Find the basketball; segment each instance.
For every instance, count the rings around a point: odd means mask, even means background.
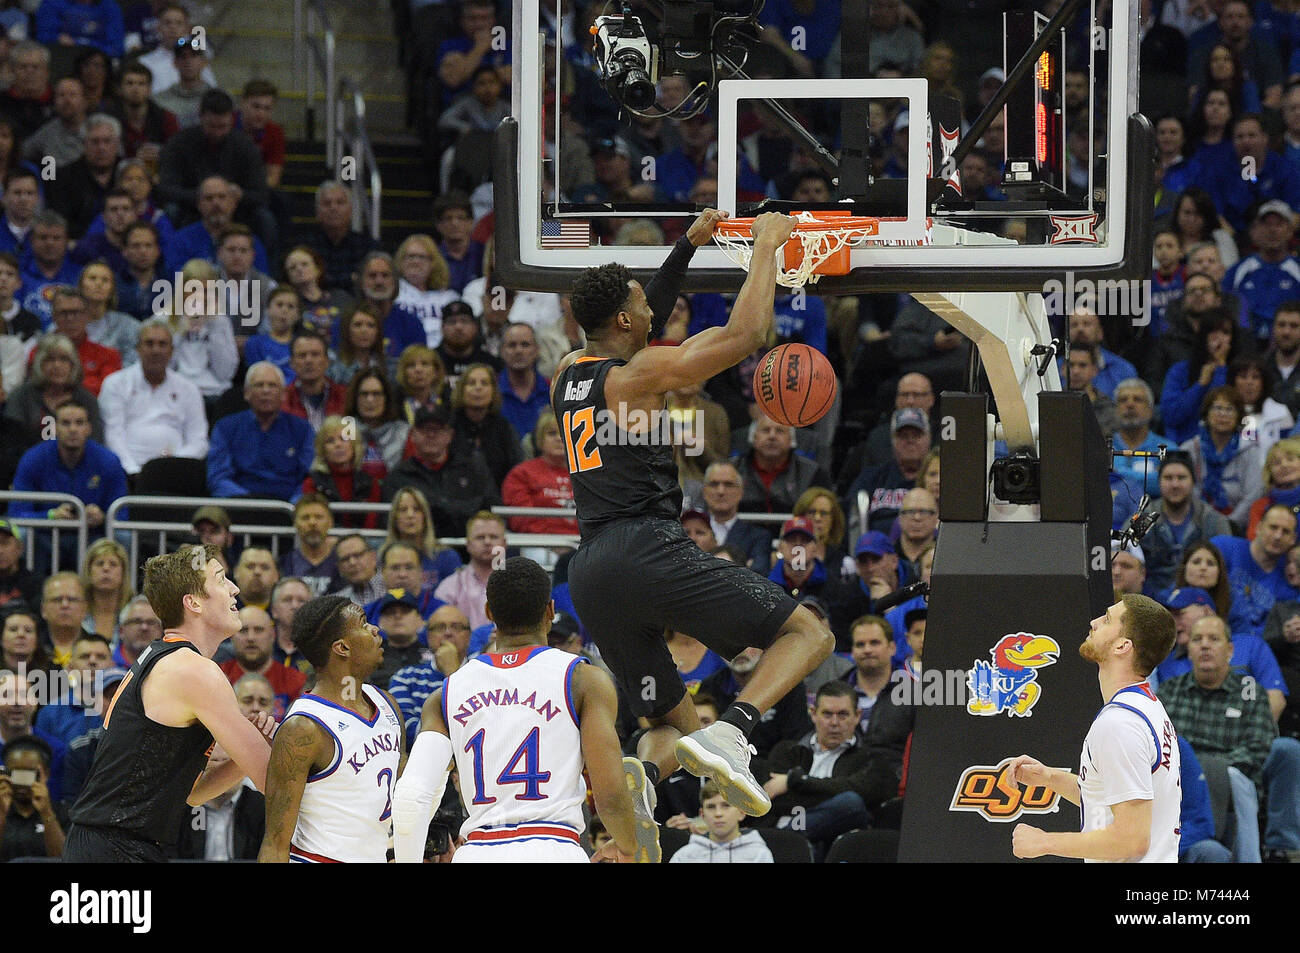
[[[780,423],[797,427],[809,426],[822,418],[833,404],[837,390],[837,377],[827,358],[812,347],[799,343],[788,343],[776,347],[765,355],[754,373],[753,390],[757,402],[765,415]]]

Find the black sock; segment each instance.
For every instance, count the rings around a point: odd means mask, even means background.
[[[660,781],[660,774],[659,769],[656,763],[649,761],[642,761],[644,771],[651,786],[657,786]]]
[[[720,716],[720,720],[736,727],[748,738],[759,722],[760,713],[754,706],[741,702],[735,702]]]

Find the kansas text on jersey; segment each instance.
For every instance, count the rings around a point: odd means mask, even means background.
[[[369,721],[355,712],[314,695],[304,694],[294,702],[285,718],[306,717],[317,723],[334,740],[335,758],[325,770],[307,777],[290,850],[290,862],[363,862],[384,863],[391,834],[391,792],[399,766],[403,720],[378,688],[363,684],[363,691],[376,710]]]

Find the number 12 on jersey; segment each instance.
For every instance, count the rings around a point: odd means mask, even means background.
[[[597,469],[602,466],[600,450],[596,443],[595,407],[585,407],[576,411],[565,411],[562,427],[570,472],[575,473]]]
[[[496,785],[521,784],[525,786],[523,792],[514,796],[516,800],[543,800],[546,796],[540,792],[540,786],[551,779],[551,773],[540,771],[539,745],[540,729],[535,727],[515,751],[496,779]],[[486,795],[484,782],[483,749],[486,730],[482,728],[470,738],[464,749],[473,758],[474,805],[495,803],[497,798]],[[522,759],[523,770],[515,770]]]

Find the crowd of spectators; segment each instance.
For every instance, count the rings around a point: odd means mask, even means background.
[[[0,752],[8,769],[38,774],[22,794],[0,779],[0,857],[54,853],[101,730],[86,691],[109,693],[161,624],[131,586],[127,552],[104,528],[111,504],[189,463],[211,504],[193,513],[194,537],[221,547],[240,590],[242,631],[217,656],[245,710],[281,714],[313,677],[290,635],[294,612],[315,594],[341,592],[362,607],[388,640],[376,683],[391,688],[413,733],[421,705],[446,675],[493,644],[484,581],[516,533],[575,534],[563,433],[549,410],[549,380],[560,357],[585,343],[566,296],[520,292],[493,283],[491,186],[450,160],[424,233],[389,247],[353,230],[350,190],[331,180],[317,190],[313,223],[291,230],[277,198],[286,152],[273,86],[251,81],[234,101],[180,4],[125,4],[125,23],[110,24],[118,4],[44,0],[7,52],[9,87],[0,93],[0,421],[0,487],[71,494],[81,501],[91,545],[78,565],[74,537],[0,519],[1,672],[66,671],[70,697],[57,705],[0,705]],[[1289,697],[1300,684],[1300,434],[1300,264],[1293,255],[1300,189],[1300,87],[1286,78],[1300,16],[1265,2],[1167,0],[1144,8],[1144,50],[1174,48],[1189,100],[1156,122],[1160,144],[1149,322],[1117,322],[1079,305],[1052,316],[1072,343],[1060,363],[1065,386],[1087,394],[1117,449],[1171,449],[1159,467],[1130,457],[1112,475],[1115,526],[1128,521],[1145,489],[1163,517],[1138,546],[1114,554],[1115,592],[1143,591],[1169,606],[1179,623],[1179,644],[1153,680],[1208,776],[1221,769],[1234,794],[1235,834],[1219,838],[1234,860],[1300,859],[1300,713]],[[821,858],[840,832],[897,825],[913,713],[890,689],[922,672],[927,605],[920,597],[881,613],[880,600],[930,573],[939,526],[940,458],[934,439],[938,392],[963,385],[969,342],[907,294],[778,298],[772,337],[740,366],[669,398],[684,498],[683,527],[701,547],[767,576],[828,621],[838,648],[755,732],[756,770],[776,804],[760,825],[798,829]],[[714,118],[620,121],[581,46],[570,39],[547,96],[565,106],[571,179],[555,184],[570,197],[717,201]],[[464,153],[505,114],[512,77],[492,2],[410,3],[407,60],[422,63],[440,148]],[[926,76],[974,118],[1002,79],[997,52],[958,65],[944,19],[928,6],[872,0],[872,68],[876,76]],[[823,423],[797,431],[762,416],[751,388],[752,371],[767,348],[787,340],[808,343],[831,360],[842,397]],[[837,5],[811,0],[768,0],[755,76],[838,76],[841,53]],[[660,821],[693,834],[700,859],[760,859],[763,851],[709,791],[675,776],[660,786]],[[779,128],[756,125],[746,143],[743,187],[752,194],[825,201],[831,185]],[[665,634],[702,719],[716,718],[747,682],[760,653],[721,660],[683,632]],[[209,804],[226,839],[182,836],[179,855],[233,860],[257,851],[257,793],[241,784]],[[600,659],[567,594],[570,538],[525,548],[555,574],[553,647]],[[231,512],[253,498],[293,503],[292,539],[278,551],[232,533]],[[1001,201],[1002,125],[995,124],[960,169],[969,194]],[[657,347],[727,320],[729,295],[682,295]],[[910,117],[872,107],[875,170],[898,175]],[[1066,74],[1072,170],[1087,162],[1076,133],[1089,107],[1086,78]],[[672,240],[674,224],[610,220],[606,242]],[[73,519],[76,507],[13,502],[9,518]],[[79,47],[71,75],[50,76],[50,44]],[[834,146],[835,114],[813,105],[803,119]],[[1228,718],[1244,678],[1262,688],[1245,718]],[[555,517],[500,517],[501,504],[557,509]],[[653,184],[629,176],[649,156],[659,171]],[[619,729],[632,750],[638,725],[624,714]],[[686,95],[676,78],[664,78],[661,98]],[[600,5],[573,6],[584,28]],[[337,509],[336,504],[376,503],[369,514]]]

